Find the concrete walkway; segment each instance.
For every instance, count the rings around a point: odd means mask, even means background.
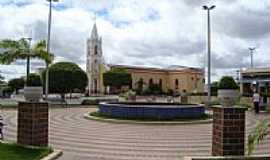
[[[87,108],[61,108],[59,109],[50,109],[50,142],[51,146],[64,151],[64,155],[58,160],[179,160],[182,156],[193,155],[210,155],[211,147],[211,140],[212,124],[178,125],[150,125],[128,124],[117,124],[94,121],[84,119],[83,114],[95,109]],[[4,110],[3,112],[5,123],[7,123],[5,130],[5,140],[16,141],[16,130],[17,114],[16,110]],[[270,148],[270,137],[259,146],[255,154],[269,154]],[[251,113],[248,114],[247,129],[248,131],[255,126],[257,119],[264,118],[267,116],[265,115],[255,116]]]

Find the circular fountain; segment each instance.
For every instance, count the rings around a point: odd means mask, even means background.
[[[112,118],[127,119],[137,119],[148,120],[146,119],[155,120],[164,120],[185,119],[194,119],[203,117],[205,114],[205,108],[203,105],[189,104],[167,103],[140,103],[136,102],[128,103],[121,103],[117,102],[119,103],[100,103],[98,107],[99,109],[99,113],[104,116]]]

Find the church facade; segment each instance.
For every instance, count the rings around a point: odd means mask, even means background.
[[[132,89],[136,89],[139,87],[137,82],[142,81],[143,83],[143,89],[147,89],[149,85],[154,84],[158,84],[164,92],[171,92],[184,93],[182,92],[191,93],[200,93],[204,92],[205,81],[204,78],[204,70],[199,68],[195,68],[182,66],[173,66],[166,68],[158,68],[144,67],[124,65],[110,65],[106,64],[103,57],[102,46],[102,39],[103,38],[99,37],[96,24],[94,24],[90,38],[87,41],[87,57],[86,68],[88,79],[88,87],[89,95],[94,94],[99,94],[108,93],[107,88],[104,87],[103,82],[103,73],[104,73],[112,68],[122,68],[126,70],[131,74],[132,80]]]

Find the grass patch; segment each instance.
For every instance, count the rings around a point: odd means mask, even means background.
[[[186,121],[203,120],[212,119],[212,115],[206,114],[205,114],[198,118],[193,118],[195,117],[189,118],[185,118],[169,119],[161,119],[145,118],[114,118],[107,115],[105,115],[99,112],[99,111],[95,111],[88,114],[91,116],[105,119],[110,119],[123,120],[127,120],[144,121],[173,121],[171,122],[176,121]]]
[[[3,102],[0,102],[0,109],[3,108],[17,108],[18,107],[18,103],[17,102],[7,101],[9,102],[5,101],[1,101]]]
[[[19,145],[15,144],[10,144],[0,143],[0,160],[39,160],[44,157],[51,153],[52,153],[53,150],[50,148],[32,148]]]

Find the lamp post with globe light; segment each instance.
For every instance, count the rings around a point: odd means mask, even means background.
[[[48,28],[47,43],[47,53],[50,53],[50,47],[51,33],[51,29],[52,13],[52,2],[59,2],[59,0],[47,0],[49,3],[49,8],[48,23]],[[50,64],[46,63],[46,69],[45,84],[45,96],[46,100],[48,98],[49,88],[49,65]]]
[[[207,10],[207,18],[208,34],[208,55],[207,53],[208,57],[208,95],[207,100],[209,104],[211,101],[211,33],[210,18],[210,11],[214,9],[217,6],[213,5],[209,7],[205,5],[204,7],[203,5],[203,9],[206,10]]]

